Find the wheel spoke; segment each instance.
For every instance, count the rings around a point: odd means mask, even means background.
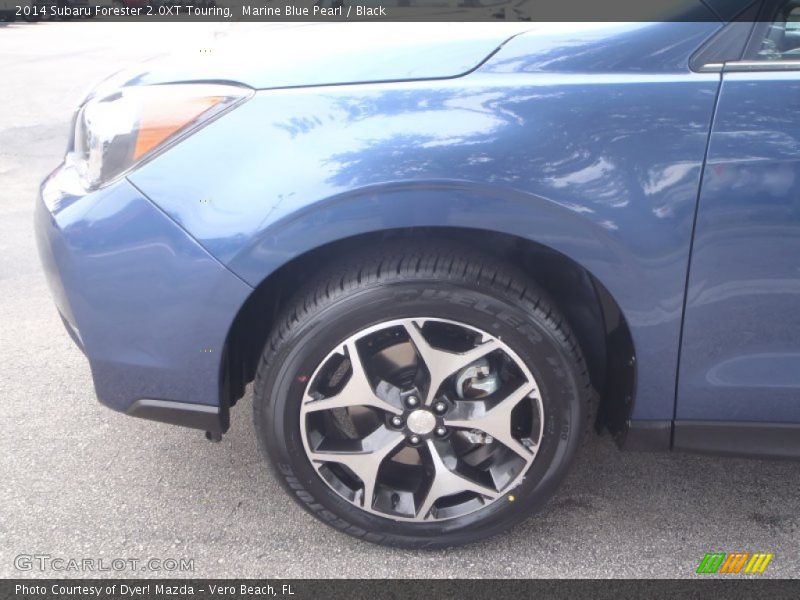
[[[339,393],[331,397],[317,400],[307,394],[304,406],[305,412],[311,412],[341,408],[348,408],[358,406],[368,406],[380,409],[395,414],[402,414],[402,408],[394,405],[377,396],[369,381],[357,350],[355,342],[351,340],[344,344],[341,351],[347,353],[351,366],[351,376]]]
[[[511,430],[511,413],[518,404],[536,390],[535,385],[530,382],[526,382],[500,402],[488,409],[485,402],[473,401],[458,403],[452,418],[445,418],[445,426],[467,429],[478,429],[489,435],[527,460],[536,453],[537,447],[527,447],[513,437]]]
[[[429,344],[422,334],[417,321],[409,319],[403,323],[419,356],[427,368],[430,378],[425,400],[426,407],[431,405],[439,388],[444,381],[458,371],[495,350],[501,347],[499,341],[493,338],[464,353],[457,353],[435,348]]]
[[[496,499],[500,494],[497,490],[487,487],[448,468],[443,461],[435,444],[431,439],[427,443],[429,452],[434,468],[434,475],[427,493],[416,514],[417,518],[423,520],[428,519],[434,504],[440,498],[467,491],[476,493],[485,498]]]
[[[309,456],[312,461],[322,463],[333,462],[345,465],[363,482],[363,494],[361,500],[361,505],[366,508],[371,508],[379,471],[383,462],[404,439],[403,433],[396,431],[392,431],[384,427],[381,427],[361,441],[362,447],[361,451],[347,452],[342,452],[318,450],[310,452]]]

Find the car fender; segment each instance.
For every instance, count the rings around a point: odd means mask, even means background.
[[[264,91],[133,172],[128,178],[220,261],[254,287],[292,258],[326,243],[359,234],[401,227],[466,227],[510,234],[548,246],[583,266],[609,290],[625,315],[638,353],[636,419],[672,419],[681,315],[692,226],[703,159],[719,75],[678,72],[650,74],[473,74],[461,79]]]

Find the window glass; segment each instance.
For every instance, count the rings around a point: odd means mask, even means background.
[[[758,60],[800,60],[800,0],[790,0],[781,7],[772,23],[767,26],[763,39],[757,54]]]

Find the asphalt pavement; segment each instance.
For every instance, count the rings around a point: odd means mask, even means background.
[[[800,575],[800,463],[619,452],[607,436],[589,440],[564,486],[543,511],[509,533],[480,544],[440,551],[398,551],[352,539],[319,523],[292,502],[262,462],[251,425],[251,399],[249,395],[233,410],[231,430],[218,445],[207,442],[201,432],[129,418],[106,409],[95,401],[88,364],[66,334],[55,311],[39,265],[32,232],[32,216],[37,185],[62,158],[71,114],[90,87],[121,67],[178,48],[198,48],[251,27],[239,24],[47,23],[0,26],[0,421],[0,577],[104,576],[289,577],[483,577],[696,577],[695,569],[706,552],[762,551],[775,554],[763,577]],[[53,558],[99,559],[192,559],[194,571],[61,572],[50,569],[17,570],[29,564],[18,556],[47,555]]]

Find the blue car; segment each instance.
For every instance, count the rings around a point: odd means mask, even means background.
[[[65,160],[42,184],[36,219],[39,248],[56,304],[67,330],[88,358],[98,399],[128,415],[201,429],[215,441],[229,428],[229,413],[252,381],[255,430],[263,450],[291,496],[321,521],[367,541],[407,547],[450,546],[497,534],[539,509],[554,492],[588,433],[609,430],[621,448],[797,458],[800,453],[800,1],[689,1],[685,18],[653,23],[386,28],[305,27],[273,34],[261,44],[147,64],[104,81],[77,110]],[[318,53],[320,35],[337,37]]]

